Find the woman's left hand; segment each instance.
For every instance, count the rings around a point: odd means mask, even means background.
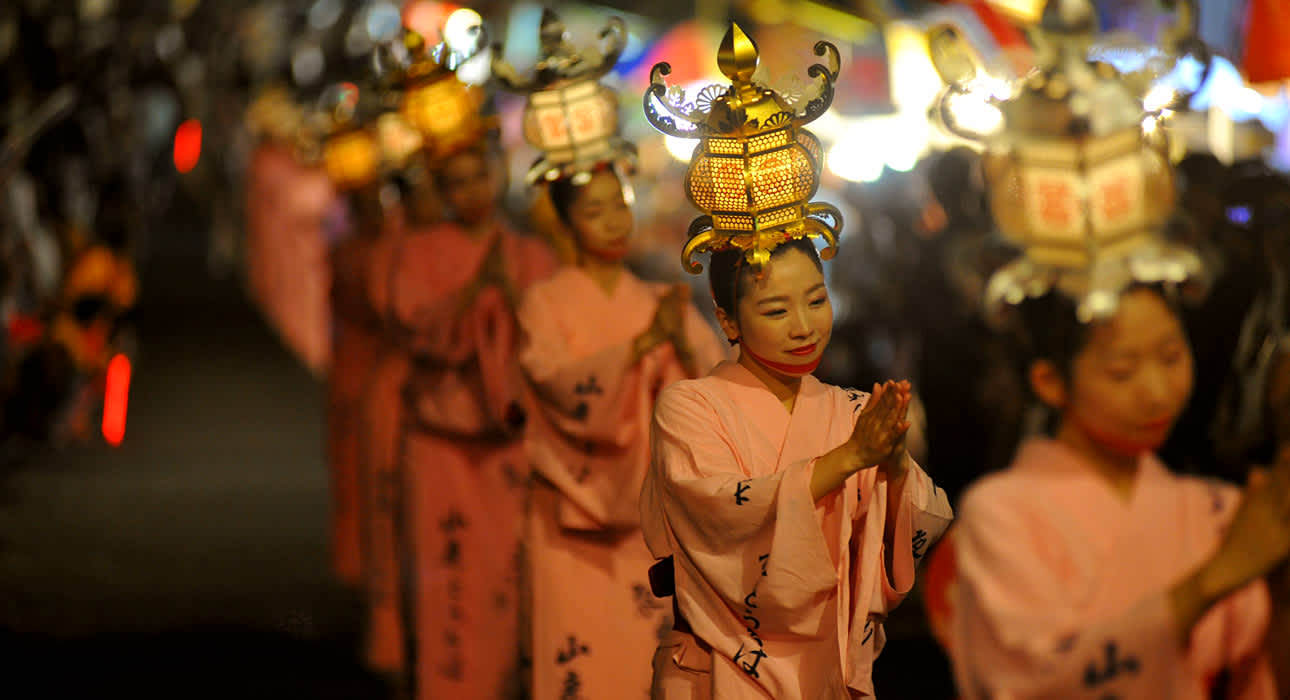
[[[879,464],[880,471],[886,478],[889,483],[895,482],[905,477],[908,472],[907,455],[908,457],[907,440],[908,432],[902,434],[890,457]],[[911,396],[911,384],[907,381],[902,381],[894,384],[892,388],[897,392],[897,398],[904,399],[906,406]]]

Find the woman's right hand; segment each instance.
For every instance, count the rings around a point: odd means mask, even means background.
[[[660,299],[650,326],[634,340],[633,364],[654,348],[669,341],[673,343],[679,354],[689,352],[684,335],[684,314],[685,304],[688,299],[688,289],[678,285],[667,292]]]
[[[1290,557],[1290,449],[1282,449],[1276,464],[1270,469],[1252,469],[1241,503],[1230,524],[1218,551],[1211,560],[1209,567],[1218,585],[1233,590],[1267,574]]]
[[[689,289],[681,284],[673,287],[661,298],[652,323],[655,332],[662,338],[684,344],[684,312],[689,293]]]
[[[904,438],[911,425],[907,418],[910,397],[908,385],[889,380],[880,386],[875,384],[873,392],[861,411],[849,440],[857,456],[859,468],[864,468],[881,464],[898,452],[903,445]]]
[[[1178,624],[1179,642],[1186,644],[1192,628],[1213,605],[1242,587],[1285,566],[1290,555],[1290,449],[1282,449],[1276,464],[1269,470],[1258,468],[1252,470],[1240,504],[1227,529],[1216,553],[1201,567],[1171,590],[1171,598]]]

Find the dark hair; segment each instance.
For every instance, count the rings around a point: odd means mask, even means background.
[[[579,195],[589,180],[580,184],[575,182],[575,177],[562,177],[548,183],[548,191],[553,206],[558,217],[566,226],[573,227],[570,210]],[[593,175],[602,172],[610,172],[615,178],[619,177],[616,171],[608,165],[603,165],[595,168],[589,174]]]
[[[744,251],[737,248],[713,252],[707,268],[711,292],[716,306],[732,319],[736,319],[738,304],[743,295],[747,293],[748,283],[752,278],[754,272],[744,259]],[[771,260],[790,250],[798,250],[810,258],[818,270],[823,270],[821,259],[813,241],[808,238],[795,238],[782,243],[771,252]]]
[[[1028,385],[1028,370],[1033,363],[1043,360],[1053,363],[1063,378],[1069,380],[1074,360],[1085,348],[1090,340],[1092,325],[1078,320],[1076,303],[1062,292],[1050,291],[1041,297],[1027,299],[1017,306],[1012,332],[1017,350],[1016,355],[1024,383]],[[1161,298],[1176,316],[1180,311],[1174,288],[1161,284],[1135,283],[1128,287],[1122,294],[1141,289],[1150,290]]]

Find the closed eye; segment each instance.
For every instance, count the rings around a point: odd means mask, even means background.
[[[786,313],[786,309],[774,309],[762,312],[763,317],[773,318],[781,316]]]
[[[828,296],[823,296],[818,298],[814,299],[809,302],[812,307],[818,307],[824,305],[828,300]]]

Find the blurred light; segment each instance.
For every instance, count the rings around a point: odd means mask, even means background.
[[[349,28],[346,33],[344,43],[346,52],[349,56],[354,57],[370,52],[373,47],[373,43],[366,28],[354,23]]]
[[[185,47],[185,39],[181,25],[177,23],[168,25],[157,32],[154,42],[158,57],[164,61],[168,61]]]
[[[308,13],[308,23],[311,28],[317,30],[324,30],[333,25],[339,18],[343,10],[343,4],[338,0],[316,0]]]
[[[450,50],[461,53],[466,53],[474,50],[479,43],[483,31],[482,18],[477,12],[467,8],[463,8],[455,11],[449,16],[444,24],[442,32],[444,41]]]
[[[846,122],[839,112],[833,110],[829,110],[820,115],[810,126],[810,130],[818,136],[825,143],[835,142],[843,137],[846,129]]]
[[[987,4],[995,10],[1009,16],[1016,21],[1026,25],[1038,23],[1041,17],[1046,4],[1046,0],[987,0]]]
[[[179,125],[175,132],[173,154],[173,161],[176,169],[180,174],[190,172],[197,164],[200,158],[202,143],[202,127],[200,121],[195,119],[189,119]]]
[[[114,0],[80,0],[78,7],[80,17],[84,20],[91,22],[98,21],[114,10],[115,3]]]
[[[456,10],[459,6],[454,4],[438,2],[434,0],[411,0],[404,5],[402,13],[402,24],[419,33],[426,39],[427,44],[432,45],[438,43],[445,22],[450,13]]]
[[[1150,112],[1155,112],[1165,107],[1173,102],[1176,97],[1176,93],[1173,88],[1165,84],[1157,84],[1151,88],[1143,99],[1143,105],[1146,110]]]
[[[1259,92],[1251,88],[1244,88],[1234,93],[1234,106],[1241,110],[1247,114],[1255,115],[1261,113],[1264,103],[1264,98]]]
[[[919,159],[920,153],[912,149],[902,149],[888,155],[886,161],[886,165],[895,171],[905,173],[909,172],[914,169]]]
[[[131,379],[131,365],[129,360],[124,354],[117,354],[110,361],[106,373],[102,428],[103,437],[111,446],[119,446],[123,440],[126,427],[129,387]]]
[[[963,128],[976,133],[989,135],[997,132],[1003,126],[1003,117],[1001,112],[998,108],[982,99],[978,95],[969,93],[953,95],[947,100],[947,107],[956,123]]]
[[[925,34],[922,30],[912,24],[892,22],[885,27],[886,43],[889,61],[889,81],[893,103],[902,111],[923,113],[941,91],[943,83],[931,60]]]
[[[1252,216],[1250,208],[1246,206],[1233,206],[1227,208],[1226,213],[1227,219],[1232,223],[1245,226],[1250,223]]]
[[[374,42],[386,41],[397,37],[403,24],[401,12],[398,7],[390,3],[380,3],[370,7],[364,23],[364,27],[367,38]]]
[[[325,60],[323,52],[318,45],[308,45],[293,52],[291,65],[293,78],[298,85],[308,85],[316,81],[321,75],[325,66]]]
[[[853,130],[853,135],[848,136],[839,141],[829,150],[826,160],[828,169],[840,178],[852,182],[873,182],[881,177],[884,166],[883,160],[876,154],[870,140],[860,137],[860,130]]]
[[[485,47],[469,59],[458,66],[456,73],[457,79],[468,85],[481,86],[485,85],[491,77],[491,62],[493,53],[491,47]]]
[[[696,147],[701,142],[697,139],[686,139],[665,135],[664,140],[665,148],[671,156],[680,162],[687,163],[690,161]]]
[[[888,118],[886,133],[874,140],[882,147],[882,156],[887,166],[898,172],[910,172],[928,147],[928,125],[926,120],[907,115],[896,115]]]

